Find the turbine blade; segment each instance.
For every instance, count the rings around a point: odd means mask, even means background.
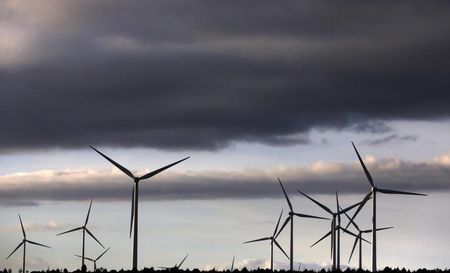
[[[177,268],[180,268],[188,256],[188,254],[187,254],[178,266]]]
[[[97,261],[107,252],[108,252],[111,247],[107,247],[109,248],[107,249],[94,260]]]
[[[191,157],[187,157],[185,158],[170,164],[158,169],[144,175],[139,178],[139,180],[142,180],[147,179],[165,170],[186,160],[190,158]]]
[[[60,233],[55,236],[57,236],[68,233],[76,231],[82,229],[82,227],[77,227],[79,228],[75,228],[71,230]]]
[[[359,202],[348,207],[339,211],[338,214],[339,215],[343,213],[347,212],[351,210],[357,206],[359,206],[363,204],[364,200],[360,202]]]
[[[362,159],[356,147],[352,141],[352,145],[356,153],[361,165],[371,186],[374,187],[374,183],[372,178]]]
[[[85,227],[87,225],[89,218],[92,204],[92,200],[91,198],[90,204],[87,215],[85,222]]]
[[[352,256],[357,245],[358,239],[358,237],[356,237],[353,245],[351,253],[349,258],[348,263],[350,263]]]
[[[331,220],[328,218],[320,217],[311,215],[298,213],[294,213],[294,215],[299,216],[297,217],[308,218],[320,219],[327,220]]]
[[[338,217],[338,224],[340,227],[341,223],[341,218],[340,213],[341,215],[340,209],[338,197],[338,193],[336,190],[336,202]]]
[[[256,242],[268,240],[271,240],[271,237],[266,237],[262,238],[254,240],[243,242],[243,244],[251,243]]]
[[[129,236],[131,239],[133,225],[134,223],[134,217],[135,211],[134,213],[135,207],[134,208],[135,204],[135,185],[133,185],[132,198],[131,203],[132,201],[131,206],[131,212],[130,229]]]
[[[135,179],[134,175],[127,169],[116,162],[92,146],[88,146],[90,147],[107,160],[123,172],[130,177],[130,178]]]
[[[330,231],[327,233],[321,238],[320,239],[310,246],[311,247],[313,247],[320,242],[326,238],[331,235],[332,232]]]
[[[96,241],[98,242],[96,243],[98,243],[104,248],[105,248],[97,238],[86,228],[85,227],[86,232]]]
[[[20,214],[19,213],[19,218],[21,226],[22,231],[23,233],[23,237],[26,238],[26,234],[25,231],[21,218]]]
[[[370,191],[364,198],[362,202],[361,203],[358,208],[353,215],[351,219],[354,220],[355,218],[364,206],[369,199],[371,198],[372,192]],[[347,229],[350,224],[350,222],[349,222],[346,227]]]
[[[235,256],[234,254],[233,257],[232,262],[230,270],[232,272],[234,268]]]
[[[283,212],[283,210],[282,210],[278,219],[278,221],[275,229],[272,236],[275,238],[275,236],[277,232],[280,222]]]
[[[15,253],[24,243],[23,240],[11,253],[6,259],[7,259]]]
[[[358,232],[360,231],[359,227],[351,218],[347,213],[347,212],[344,211],[345,216],[346,216],[349,221],[349,225],[351,223],[358,231]],[[348,224],[347,227],[345,228],[348,228]],[[341,208],[340,208],[341,210],[343,209]]]
[[[376,231],[379,231],[391,229],[394,227],[384,227],[382,228],[377,228]],[[369,229],[361,231],[363,233],[371,233],[372,231],[372,229]]]
[[[390,226],[392,227],[377,228],[376,231],[379,231],[386,230],[394,228],[395,227]]]
[[[377,191],[382,193],[389,194],[396,194],[409,195],[426,196],[427,196],[426,194],[416,193],[403,191],[393,190],[387,189],[377,188]]]
[[[84,259],[94,262],[94,260],[90,258],[86,257],[84,257]],[[78,255],[74,255],[77,257],[82,258],[82,256]]]
[[[278,180],[283,192],[286,199],[291,212],[293,212],[292,204],[291,203],[285,190],[284,187],[281,182],[280,178],[278,178]]]
[[[357,235],[350,231],[344,228],[341,228],[343,232],[344,232],[352,236],[357,237],[359,237]]]
[[[299,190],[298,191],[299,193],[303,195],[316,204],[330,214],[333,214],[333,212],[327,207],[314,199],[306,194]]]
[[[39,246],[46,247],[47,248],[51,248],[51,247],[46,245],[35,242],[29,240],[25,240],[29,243],[32,244]]]
[[[286,252],[285,252],[281,246],[280,244],[279,246],[279,244],[275,239],[273,240],[275,244],[282,252],[288,259],[290,259]]]
[[[283,224],[279,230],[276,236],[275,237],[275,238],[279,236],[279,235],[285,227],[289,222],[291,218],[292,217],[288,216]]]

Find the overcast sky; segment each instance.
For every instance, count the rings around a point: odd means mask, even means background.
[[[92,229],[111,250],[101,265],[110,268],[129,268],[131,264],[131,242],[127,236],[132,185],[126,176],[88,147],[93,145],[137,174],[143,174],[187,156],[192,158],[141,184],[140,267],[173,265],[190,252],[186,267],[226,268],[236,253],[238,266],[268,266],[269,248],[265,245],[241,245],[242,241],[270,235],[281,209],[287,209],[276,180],[279,176],[303,213],[324,214],[295,191],[300,189],[335,207],[333,193],[340,191],[342,202],[349,205],[363,198],[369,187],[350,142],[357,145],[378,186],[427,193],[427,198],[388,196],[379,198],[380,225],[392,225],[396,228],[379,236],[379,266],[448,268],[450,238],[447,201],[450,196],[450,60],[448,52],[450,45],[450,5],[444,2],[386,1],[369,2],[351,1],[345,3],[298,1],[273,2],[265,1],[148,1],[141,3],[122,1],[1,1],[0,6],[0,214],[0,257],[6,257],[21,240],[17,214],[21,213],[31,239],[54,246],[51,250],[28,249],[29,269],[78,268],[81,234],[57,238],[54,234],[82,224],[90,199],[94,199]],[[326,243],[310,249],[309,245],[326,233],[328,224],[301,220],[296,223],[296,262],[315,269],[330,264]],[[21,255],[17,254],[0,265],[17,269],[21,266]],[[352,243],[351,238],[345,238],[341,263],[346,264]],[[89,241],[87,255],[96,256],[102,251],[98,246]],[[361,223],[370,227],[369,204],[360,217]],[[287,267],[287,259],[276,253],[277,268]],[[370,248],[366,246],[364,266],[370,267]],[[288,252],[287,234],[280,240]]]

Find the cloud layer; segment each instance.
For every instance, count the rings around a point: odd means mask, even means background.
[[[370,189],[359,163],[352,164],[317,162],[305,167],[294,167],[265,170],[250,169],[230,172],[214,171],[191,172],[162,174],[149,181],[141,181],[140,198],[147,201],[156,200],[184,200],[254,198],[281,198],[282,194],[276,178],[280,177],[291,194],[295,194],[298,189],[313,194],[332,194],[336,191],[343,193],[365,193]],[[131,180],[117,170],[65,170],[63,171],[41,171],[30,173],[24,173],[12,174],[0,177],[0,205],[34,205],[42,201],[60,201],[83,200],[94,198],[98,200],[130,200],[132,188]],[[378,186],[395,189],[424,192],[450,190],[450,155],[444,155],[427,162],[411,162],[394,159],[375,160],[372,156],[365,159]]]
[[[143,146],[167,149],[219,149],[235,141],[254,142],[276,145],[308,144],[308,133],[311,128],[328,128],[387,132],[384,121],[403,119],[423,120],[448,118],[450,112],[448,55],[450,23],[448,3],[390,2],[353,3],[343,6],[330,2],[323,3],[290,1],[282,3],[259,1],[190,1],[186,2],[164,1],[127,4],[121,1],[76,2],[44,1],[34,5],[27,2],[5,1],[0,4],[0,69],[2,88],[0,95],[0,151],[57,147],[85,148],[87,144],[129,147]]]

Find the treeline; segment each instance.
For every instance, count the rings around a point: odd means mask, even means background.
[[[426,269],[410,270],[403,268],[393,268],[387,267],[382,270],[380,270],[377,272],[388,273],[450,273],[450,269]],[[205,273],[226,272],[231,273],[229,269],[224,271],[212,269],[213,270],[203,270],[195,269],[191,270],[187,269],[186,270],[170,269],[157,270],[152,267],[150,268],[145,268],[138,273],[165,272],[175,272],[198,273]],[[31,271],[31,273],[84,273],[81,270],[69,271],[66,269],[60,269],[52,270],[48,269],[44,271]],[[241,272],[246,273],[269,273],[272,271],[269,269],[261,269],[249,270],[245,268],[239,270],[234,270],[233,273],[237,273]],[[108,270],[101,268],[95,271],[95,273],[133,273],[132,270]],[[334,272],[347,273],[369,273],[372,271],[363,270],[347,269],[343,271],[336,271]],[[312,273],[330,273],[334,271],[328,270],[323,269],[319,271],[307,270],[295,271],[293,272]],[[274,272],[286,273],[291,272],[288,270],[275,270]],[[1,273],[13,273],[11,269],[4,269]],[[19,270],[19,273],[22,273],[21,270]],[[28,271],[25,273],[30,273]]]

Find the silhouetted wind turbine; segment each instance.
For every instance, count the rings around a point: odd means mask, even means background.
[[[276,240],[277,236],[278,238],[279,233],[277,234],[278,229],[283,211],[281,211],[278,221],[272,236],[244,242],[243,244],[251,243],[255,242],[264,241],[270,240],[271,248],[271,269],[273,272],[273,246],[274,244],[282,251],[285,256],[289,259],[289,257],[283,249]]]
[[[139,182],[142,180],[148,179],[169,168],[191,157],[187,157],[180,160],[153,171],[144,175],[139,177],[133,175],[130,171],[107,156],[95,148],[91,146],[90,147],[103,157],[115,166],[132,179],[133,179],[134,183],[132,194],[131,218],[130,225],[130,236],[134,225],[133,256],[133,271],[137,271],[138,257],[138,212]]]
[[[233,272],[234,269],[235,255],[233,255],[232,264],[231,265],[230,272]]]
[[[326,238],[326,237],[331,236],[331,250],[333,261],[333,270],[340,269],[340,231],[341,227],[340,224],[341,222],[340,215],[354,208],[362,203],[362,202],[357,203],[346,208],[342,210],[340,209],[339,204],[337,192],[336,193],[336,200],[337,210],[338,211],[334,212],[323,204],[316,200],[299,190],[298,192],[316,204],[332,216],[331,225],[330,231],[321,238],[310,247],[314,246]],[[336,233],[337,235],[337,249],[336,246]]]
[[[372,232],[372,229],[362,230],[359,227],[349,216],[346,212],[345,214],[346,216],[358,232],[358,234],[355,239],[351,253],[349,258],[348,263],[350,263],[351,259],[357,244],[358,244],[359,241],[359,269],[362,270],[362,242],[363,240],[366,241],[362,236],[363,234]],[[385,227],[383,228],[378,228],[375,230],[380,231],[394,228],[392,227]]]
[[[294,259],[293,246],[293,227],[294,229],[293,221],[293,217],[295,216],[305,218],[312,218],[317,219],[330,220],[331,219],[321,217],[304,214],[294,212],[293,209],[292,205],[284,188],[282,184],[280,179],[278,178],[279,183],[281,187],[287,202],[290,210],[288,218],[285,221],[276,236],[278,236],[287,224],[290,222],[290,271],[293,271],[293,263]]]
[[[85,222],[83,226],[72,229],[61,233],[57,234],[57,236],[69,233],[76,231],[81,230],[83,231],[82,242],[82,271],[85,270],[85,262],[84,264],[85,256],[85,236],[86,232],[101,246],[104,248],[104,247],[98,239],[90,232],[86,226],[88,223],[89,218],[92,204],[92,200],[91,199]]]
[[[19,218],[22,231],[23,235],[23,239],[22,241],[12,252],[6,259],[7,259],[11,256],[23,245],[23,265],[22,272],[25,273],[26,267],[26,244],[28,243],[34,245],[50,248],[49,246],[38,243],[33,241],[27,240],[26,235],[26,234],[21,218],[19,214]]]
[[[176,263],[173,267],[160,267],[158,268],[164,269],[175,270],[179,270],[181,266],[184,262],[188,256],[188,254],[187,254],[180,263],[180,264],[177,265]]]
[[[110,248],[110,247],[107,249],[102,253],[95,259],[89,258],[90,257],[85,257],[85,259],[93,262],[94,268],[94,272],[95,272],[97,268],[96,263]],[[74,255],[81,258],[83,257],[79,255],[78,255]]]
[[[376,223],[376,193],[378,192],[388,194],[414,195],[421,196],[426,196],[426,194],[417,193],[401,191],[381,188],[376,187],[372,178],[361,157],[356,147],[352,141],[352,145],[355,151],[363,169],[369,182],[371,186],[371,189],[364,199],[363,202],[352,217],[352,221],[354,219],[364,205],[364,201],[367,201],[372,195],[373,199],[372,201],[373,203],[372,210],[373,208],[372,226],[372,230],[375,232],[372,232],[372,272],[377,272],[377,263],[376,246],[377,248],[376,239],[376,230],[377,232]]]

